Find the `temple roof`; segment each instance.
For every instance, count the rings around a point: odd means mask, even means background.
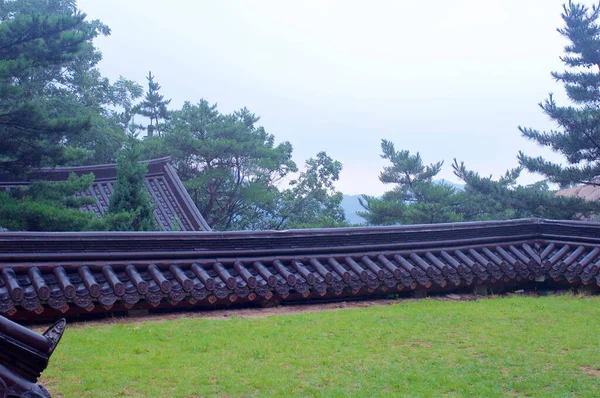
[[[162,231],[169,231],[175,229],[183,231],[211,231],[209,227],[187,192],[172,165],[170,156],[143,162],[148,169],[145,181],[145,186],[148,192],[151,203],[155,205],[154,215],[157,224]],[[101,218],[107,212],[109,201],[117,176],[116,164],[105,164],[103,165],[38,169],[31,173],[26,180],[3,179],[0,177],[0,189],[10,189],[15,187],[27,185],[36,180],[63,181],[67,179],[72,172],[78,175],[93,173],[95,177],[93,184],[86,192],[82,192],[80,196],[96,198],[96,203],[85,207],[84,210],[91,211]]]
[[[449,291],[480,286],[507,286],[518,288],[535,280],[574,286],[600,283],[600,223],[529,219],[523,220],[389,227],[245,232],[57,233],[0,232],[0,312],[17,318],[62,312],[72,314],[134,308],[211,306],[256,301],[311,300],[326,297],[357,297],[418,291]]]

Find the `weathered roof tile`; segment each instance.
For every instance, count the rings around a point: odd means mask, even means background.
[[[163,231],[168,231],[176,229],[182,231],[210,231],[210,228],[189,196],[171,163],[171,158],[167,157],[143,162],[147,165],[148,169],[145,181],[145,186],[148,192],[151,204],[155,205],[154,214],[157,226]],[[0,189],[7,190],[15,187],[27,185],[36,180],[65,181],[71,172],[80,175],[94,173],[95,179],[91,187],[87,190],[77,195],[77,197],[93,197],[97,203],[84,206],[84,210],[93,212],[99,217],[103,217],[107,212],[117,175],[116,164],[106,164],[104,165],[39,169],[30,174],[26,180],[17,180],[0,177]]]
[[[76,315],[82,311],[104,311],[121,308],[191,305],[208,305],[257,300],[308,299],[326,296],[362,296],[419,289],[447,291],[476,284],[491,285],[508,284],[516,286],[542,276],[557,283],[574,286],[600,282],[600,224],[538,220],[521,220],[504,222],[457,224],[414,227],[338,229],[276,232],[188,233],[89,233],[65,234],[0,232],[0,313],[21,317],[36,317],[45,307]],[[455,232],[453,240],[448,240],[448,230]],[[199,247],[206,249],[199,252],[191,249]]]

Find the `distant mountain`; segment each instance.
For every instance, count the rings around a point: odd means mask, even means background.
[[[363,218],[356,214],[358,210],[359,211],[365,210],[360,206],[359,199],[363,195],[344,195],[341,204],[344,210],[347,221],[351,224],[363,224],[366,222]]]
[[[347,221],[351,224],[365,224],[365,219],[356,214],[358,211],[362,211],[364,210],[360,204],[359,199],[363,195],[344,195],[342,201],[341,205],[344,210]],[[435,182],[450,184],[458,190],[463,190],[465,186],[462,184],[458,184],[442,179],[438,180]]]

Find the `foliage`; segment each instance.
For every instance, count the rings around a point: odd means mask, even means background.
[[[75,137],[68,139],[68,147],[84,148],[84,156],[75,160],[70,164],[84,165],[115,163],[116,155],[124,143],[126,130],[129,126],[133,117],[133,102],[142,95],[143,90],[140,85],[130,80],[121,77],[113,84],[109,84],[106,78],[102,89],[98,88],[97,92],[102,94],[101,98],[97,98],[95,103],[88,103],[74,99],[66,105],[80,114],[88,114],[90,118],[90,129],[83,132]]]
[[[15,189],[10,192],[0,192],[0,226],[11,231],[72,231],[101,230],[106,228],[104,222],[93,213],[79,210],[86,204],[90,204],[93,199],[89,198],[75,198],[74,195],[85,190],[93,183],[94,175],[90,174],[78,177],[72,173],[68,180],[63,182],[54,182],[42,181],[34,183],[27,189]]]
[[[89,117],[59,112],[61,108],[61,99],[53,94],[54,90],[60,91],[63,85],[68,85],[73,76],[68,73],[63,76],[62,71],[75,63],[81,55],[86,53],[86,49],[92,39],[101,33],[101,27],[84,21],[85,15],[75,10],[74,2],[20,0],[2,2],[0,9],[0,111],[0,169],[16,174],[21,174],[33,167],[44,164],[55,164],[68,160],[69,154],[63,144],[66,139],[90,127]]]
[[[455,175],[466,183],[464,192],[457,192],[450,186],[432,184],[431,178],[439,172],[441,163],[424,166],[418,154],[412,157],[407,151],[394,152],[393,145],[385,141],[382,145],[383,157],[391,161],[394,166],[386,168],[379,178],[382,182],[399,184],[394,190],[386,193],[381,199],[365,196],[362,203],[366,210],[362,215],[372,224],[384,224],[459,221],[487,218],[514,218],[537,217],[556,219],[568,219],[589,218],[600,211],[600,203],[571,197],[555,196],[548,183],[556,183],[563,187],[584,183],[600,186],[600,69],[600,45],[599,6],[588,7],[571,2],[564,6],[563,19],[566,26],[557,30],[571,42],[565,48],[566,55],[560,59],[572,70],[561,73],[555,72],[551,75],[558,81],[564,83],[567,94],[576,106],[559,107],[551,94],[540,106],[547,115],[559,125],[561,131],[540,132],[530,128],[518,127],[525,137],[564,155],[569,165],[565,166],[548,161],[541,157],[534,158],[519,152],[520,167],[510,170],[497,180],[481,176],[455,160],[453,166]],[[544,175],[548,180],[525,186],[517,184],[517,180],[524,169]]]
[[[559,82],[564,84],[567,94],[574,106],[558,106],[552,95],[540,105],[545,114],[558,125],[560,129],[543,132],[529,128],[519,127],[524,137],[563,155],[567,162],[566,166],[546,160],[542,157],[532,157],[520,152],[519,157],[520,164],[529,171],[542,174],[551,182],[556,183],[563,187],[579,184],[588,184],[599,185],[600,166],[600,28],[598,21],[600,10],[598,5],[591,7],[569,1],[564,7],[562,16],[565,26],[557,31],[570,42],[565,48],[565,54],[561,59],[569,70],[561,73],[553,71],[552,76]]]
[[[342,169],[342,163],[334,160],[324,152],[319,152],[315,158],[311,158],[306,161],[305,170],[300,173],[297,179],[290,181],[289,188],[282,190],[273,190],[272,201],[263,200],[260,204],[256,200],[255,214],[244,215],[241,220],[244,224],[237,224],[243,229],[271,229],[275,230],[299,228],[325,228],[347,226],[344,211],[340,204],[344,196],[335,190],[333,183],[339,179],[339,175]],[[255,199],[255,195],[250,195],[249,200]],[[257,206],[261,204],[261,209]]]
[[[162,134],[163,126],[160,122],[161,120],[165,122],[171,119],[171,115],[167,108],[171,100],[165,100],[163,95],[159,93],[161,87],[158,83],[154,81],[154,77],[150,71],[147,78],[148,84],[148,89],[142,102],[135,107],[135,112],[150,119],[150,125],[147,126],[148,137],[153,137],[154,131],[156,131],[159,136]]]
[[[383,152],[382,157],[390,162],[392,166],[386,166],[380,174],[379,180],[386,184],[396,184],[392,190],[385,192],[381,198],[365,195],[359,200],[365,211],[357,213],[371,225],[416,224],[481,220],[493,218],[505,218],[507,214],[471,190],[460,190],[448,183],[434,180],[441,170],[443,162],[439,162],[428,165],[424,164],[419,153],[412,155],[409,151],[403,150],[397,151],[393,143],[382,139],[381,147]]]
[[[481,195],[490,203],[496,203],[496,207],[505,209],[506,218],[525,218],[536,217],[552,219],[571,219],[588,218],[600,211],[600,203],[588,201],[576,197],[554,196],[555,192],[550,190],[546,180],[525,186],[517,184],[517,180],[523,168],[508,170],[505,175],[496,180],[491,177],[481,177],[478,173],[468,170],[461,161],[460,165],[455,159],[453,166],[455,174],[466,183],[468,189]]]
[[[82,162],[86,158],[101,160],[114,156],[115,145],[120,145],[121,135],[109,126],[101,106],[110,101],[110,86],[94,67],[102,57],[92,44],[92,40],[99,35],[109,34],[109,29],[98,21],[85,21],[85,15],[77,10],[75,1],[41,0],[3,1],[0,7],[0,114],[0,168],[13,175],[22,175],[35,166],[67,164],[73,161]],[[11,230],[46,231],[71,231],[103,229],[106,225],[94,214],[79,209],[93,199],[77,199],[74,195],[87,189],[93,181],[93,175],[78,177],[72,174],[67,182],[39,181],[28,187],[1,194],[0,225]],[[99,126],[103,126],[103,134],[99,134]]]
[[[93,38],[110,34],[110,29],[99,21],[86,19],[86,15],[77,10],[76,0],[14,0],[0,2],[0,140],[3,144],[0,148],[0,169],[10,177],[24,176],[33,168],[40,166],[96,164],[113,162],[124,139],[124,130],[131,118],[133,103],[142,93],[142,87],[122,77],[113,85],[96,69],[102,54],[93,46]],[[71,180],[69,183],[49,183],[39,182],[31,186],[2,196],[4,218],[2,222],[6,228],[21,230],[80,230],[105,228],[104,224],[95,215],[79,211],[79,207],[73,202],[73,191],[68,187],[77,185]],[[41,195],[39,186],[49,190]]]
[[[228,115],[220,114],[215,105],[211,105],[203,99],[197,104],[185,103],[181,110],[174,111],[165,136],[144,140],[148,157],[171,155],[175,165],[191,196],[211,227],[218,229],[235,229],[239,225],[244,223],[242,214],[249,214],[256,205],[271,201],[275,184],[280,181],[290,172],[296,170],[296,165],[291,159],[292,146],[287,141],[276,146],[274,136],[267,133],[263,127],[255,125],[260,119],[245,108]]]
[[[161,87],[150,72],[147,77],[148,89],[142,100],[143,88],[138,84],[121,76],[114,84],[101,75],[97,66],[102,57],[92,42],[97,36],[110,34],[110,29],[99,21],[90,21],[77,9],[75,0],[15,0],[0,2],[0,94],[3,100],[0,106],[0,168],[11,176],[24,175],[37,166],[80,165],[113,162],[124,142],[130,161],[125,165],[124,155],[118,159],[121,173],[130,173],[132,179],[139,178],[141,170],[133,166],[133,158],[141,159],[132,140],[125,141],[125,130],[135,131],[146,128],[134,122],[134,115],[149,118],[148,137],[143,144],[146,157],[171,155],[182,179],[210,225],[218,229],[288,228],[298,226],[326,226],[343,225],[344,219],[340,205],[341,195],[335,192],[332,183],[339,178],[341,165],[323,153],[307,162],[307,169],[285,190],[277,187],[298,169],[291,158],[292,146],[288,141],[275,145],[275,137],[256,124],[260,119],[245,108],[231,114],[223,114],[203,99],[196,106],[188,102],[173,114],[168,108],[170,101],[160,94]],[[142,203],[148,198],[136,197],[136,184],[123,177],[116,193],[107,223],[112,228],[123,230],[153,229],[149,222],[151,211]],[[42,206],[48,206],[52,199],[46,198]],[[55,206],[64,206],[57,196]],[[36,201],[32,192],[27,200]]]
[[[103,56],[93,45],[93,39],[101,35],[110,35],[110,29],[98,20],[87,21],[84,13],[78,12],[75,0],[14,0],[1,2],[0,12],[0,94],[3,100],[0,106],[0,138],[7,144],[0,151],[0,169],[8,170],[12,173],[26,173],[29,168],[41,165],[51,166],[63,164],[95,164],[112,162],[124,139],[122,116],[127,111],[128,99],[137,98],[141,95],[141,87],[135,83],[123,78],[112,85],[107,78],[102,77],[97,66]]]
[[[112,231],[151,231],[157,229],[153,213],[154,208],[150,204],[149,197],[144,185],[147,168],[145,164],[140,163],[142,156],[142,148],[135,136],[129,135],[126,140],[125,144],[118,156],[117,163],[117,179],[111,196],[106,221]]]
[[[160,320],[114,321],[68,327],[43,376],[44,383],[55,396],[111,397],[125,394],[132,397],[182,397],[203,396],[256,397],[271,396],[352,397],[356,396],[473,397],[495,397],[518,396],[539,397],[600,396],[600,382],[596,376],[600,355],[598,337],[600,302],[599,297],[584,298],[568,296],[494,298],[471,301],[424,300],[387,305],[267,316],[231,316],[226,318],[180,317],[165,322]],[[211,366],[190,366],[199,363]]]
[[[448,183],[433,180],[441,170],[442,162],[424,165],[419,153],[411,155],[409,151],[396,150],[393,143],[383,140],[382,144],[383,158],[389,160],[392,165],[385,167],[379,178],[382,182],[396,185],[392,190],[385,192],[381,198],[364,195],[360,202],[366,210],[358,213],[371,225],[416,224],[526,218],[535,217],[554,219],[575,219],[583,217],[589,217],[600,210],[600,204],[596,202],[588,202],[579,198],[556,196],[545,181],[526,186],[518,185],[517,180],[522,169],[518,168],[509,171],[501,178],[494,180],[490,177],[484,178],[475,172],[468,170],[464,164],[454,161],[453,167],[455,175],[466,183],[465,189],[460,190]]]
[[[245,108],[230,114],[221,114],[216,105],[202,99],[196,104],[187,101],[181,109],[172,111],[152,73],[148,73],[146,94],[140,85],[123,77],[113,83],[101,75],[97,67],[103,55],[92,44],[96,37],[110,34],[110,29],[100,21],[87,19],[77,8],[76,0],[12,0],[0,2],[0,98],[0,170],[13,177],[25,174],[36,166],[76,165],[114,162],[122,146],[126,148],[118,159],[123,177],[107,224],[119,230],[146,230],[155,228],[146,192],[138,189],[143,171],[135,159],[170,155],[191,196],[211,227],[218,230],[241,229],[276,229],[347,226],[341,205],[342,195],[333,188],[343,166],[322,151],[308,161],[301,173],[292,159],[292,146],[289,142],[275,143],[275,137],[258,124],[260,118]],[[559,107],[551,95],[541,106],[544,112],[559,125],[560,130],[545,132],[519,127],[525,137],[564,155],[569,163],[565,166],[519,153],[520,166],[497,180],[482,177],[455,161],[453,172],[467,184],[464,190],[436,180],[443,162],[425,165],[419,154],[396,150],[391,142],[382,140],[382,157],[391,163],[380,174],[381,182],[395,186],[380,198],[364,196],[360,203],[366,210],[360,214],[372,225],[429,223],[526,217],[571,218],[587,217],[598,212],[598,205],[577,199],[553,197],[549,182],[565,186],[581,183],[600,184],[600,43],[599,8],[568,2],[562,16],[566,26],[557,30],[570,41],[562,58],[568,69],[563,73],[553,72],[553,77],[564,84],[573,106]],[[40,197],[33,186],[30,192],[19,191],[23,203],[15,201],[16,191],[2,197],[7,209],[13,209],[10,217],[18,217],[20,206],[77,210],[64,201],[73,195],[58,192],[60,185],[53,185],[54,196]],[[543,174],[548,180],[528,186],[517,185],[517,179],[523,169]],[[21,223],[14,219],[11,225],[18,228],[64,228],[56,224],[30,222],[24,217]],[[141,145],[127,138],[125,132],[148,129],[148,137]],[[147,127],[134,123],[135,114],[150,120]],[[74,229],[84,228],[85,221],[64,221]],[[23,215],[35,212],[23,209]],[[290,180],[288,188],[280,187]]]
[[[311,158],[306,161],[306,170],[300,173],[298,179],[290,182],[291,188],[281,192],[281,206],[278,211],[279,219],[274,229],[312,227],[334,227],[346,225],[345,215],[341,203],[343,196],[341,192],[337,192],[333,184],[338,181],[343,165],[329,156],[324,152],[319,152],[315,158]]]
[[[299,169],[291,159],[292,147],[288,141],[275,145],[275,137],[257,124],[260,118],[245,108],[230,114],[221,114],[215,105],[203,99],[196,104],[186,102],[181,109],[173,112],[171,121],[165,125],[165,135],[144,140],[146,158],[170,155],[189,193],[211,227],[218,230],[271,229],[336,226],[345,225],[345,219],[341,205],[342,195],[334,190],[333,183],[338,180],[342,165],[323,152],[306,161],[306,168],[291,182],[286,190],[277,187]]]
[[[530,157],[519,151],[520,167],[508,171],[496,181],[489,177],[481,177],[478,173],[468,170],[463,163],[453,162],[454,173],[467,184],[467,188],[506,209],[507,213],[511,218],[536,217],[567,219],[589,218],[600,211],[600,202],[587,202],[582,199],[556,196],[547,183],[557,183],[561,188],[583,183],[597,185],[600,174],[600,74],[595,68],[600,68],[600,27],[597,23],[600,10],[597,6],[589,8],[580,4],[570,2],[565,5],[562,17],[566,26],[557,30],[571,42],[565,48],[566,55],[560,58],[572,70],[561,73],[553,72],[552,76],[558,81],[564,83],[567,94],[572,101],[579,106],[559,107],[551,94],[540,106],[547,115],[558,124],[561,130],[542,132],[530,128],[518,127],[523,136],[565,156],[568,166],[547,161],[542,157]],[[526,186],[518,185],[517,180],[524,169],[544,175],[547,180]]]

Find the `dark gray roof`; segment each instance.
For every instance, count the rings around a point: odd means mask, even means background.
[[[182,231],[211,231],[209,227],[187,192],[172,165],[170,156],[143,162],[148,168],[145,183],[151,202],[155,205],[154,215],[157,224],[163,232],[175,229]],[[95,204],[87,206],[85,210],[90,211],[101,217],[107,212],[109,201],[116,180],[117,172],[115,163],[102,165],[56,168],[45,168],[39,169],[30,174],[26,180],[6,180],[0,181],[0,188],[9,189],[19,186],[27,185],[36,180],[65,181],[72,172],[78,175],[94,173],[95,179],[92,186],[85,192],[81,192],[80,196],[91,197],[97,199]]]
[[[574,287],[591,284],[600,285],[600,223],[529,219],[508,221],[368,228],[354,228],[245,232],[57,233],[0,233],[0,312],[16,317],[55,316],[61,312],[69,314],[122,310],[132,308],[211,306],[218,304],[245,303],[257,300],[312,300],[324,297],[359,297],[416,291],[449,291],[483,285],[518,288],[537,280]]]

